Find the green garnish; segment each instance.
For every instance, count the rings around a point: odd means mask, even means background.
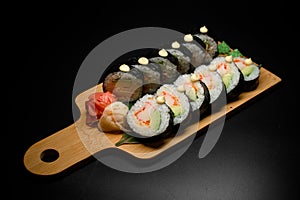
[[[262,66],[262,64],[259,64],[258,66],[259,70]]]
[[[164,61],[160,60],[156,63],[163,65],[164,65]]]
[[[133,103],[132,101],[128,103],[128,109],[132,109],[130,108],[134,105],[135,101]]]
[[[221,54],[225,54],[229,53],[231,49],[230,48],[228,44],[226,43],[224,42],[226,41],[222,41],[222,42],[218,44],[217,49],[218,47],[218,52]]]
[[[137,141],[138,140],[134,137],[125,133],[124,132],[121,138],[118,142],[115,143],[116,146],[120,146],[124,144],[136,144],[141,142]]]
[[[234,50],[228,53],[228,55],[231,55],[233,57],[242,57],[243,56],[241,52],[237,49],[234,49]]]

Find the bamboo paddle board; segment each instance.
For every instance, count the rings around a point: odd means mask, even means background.
[[[241,93],[238,99],[225,105],[225,112],[216,112],[187,127],[183,133],[167,141],[161,146],[157,148],[146,146],[142,144],[127,144],[116,147],[115,143],[120,140],[122,134],[103,133],[96,128],[88,127],[85,122],[86,118],[85,102],[93,92],[102,90],[102,83],[85,91],[77,96],[75,102],[81,113],[80,118],[69,126],[41,140],[29,147],[24,156],[24,164],[27,170],[36,175],[54,175],[64,171],[99,152],[103,150],[112,148],[126,153],[131,155],[137,159],[151,159],[182,142],[200,130],[206,127],[215,120],[233,111],[272,87],[282,80],[277,76],[263,67],[261,67],[261,73],[259,79],[259,85],[255,90]],[[42,158],[50,155],[54,156],[54,160],[46,161]]]

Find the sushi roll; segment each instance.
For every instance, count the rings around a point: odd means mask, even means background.
[[[212,58],[206,51],[202,46],[204,44],[200,44],[198,41],[194,40],[194,38],[192,34],[187,34],[184,36],[184,40],[182,44],[184,46],[190,51],[192,55],[191,58],[191,63],[195,68],[203,64],[206,65],[210,63],[212,59]]]
[[[260,66],[254,63],[251,58],[239,57],[234,57],[233,61],[241,71],[243,75],[244,79],[243,91],[250,91],[256,89],[259,83],[260,70]]]
[[[185,94],[178,91],[175,85],[171,84],[163,84],[157,91],[155,95],[157,97],[161,97],[166,105],[170,108],[173,118],[173,125],[175,125],[179,124],[185,120],[189,115],[190,111],[190,106],[189,101],[186,95]]]
[[[142,73],[138,70],[129,65],[125,64],[120,64],[122,65],[114,65],[109,68],[108,69],[103,75],[100,80],[103,80],[103,91],[105,92],[109,91],[110,92],[116,96],[117,100],[122,102],[127,103],[135,101],[141,97],[142,95],[143,86],[144,82],[144,77]]]
[[[191,105],[192,112],[193,111],[200,111],[200,115],[202,115],[207,109],[209,105],[210,101],[210,97],[209,92],[207,87],[200,79],[196,74],[183,74],[185,75],[180,75],[174,83],[174,84],[179,92],[183,92],[188,98]]]
[[[228,101],[231,101],[237,98],[242,91],[243,83],[244,80],[242,72],[238,68],[233,61],[233,58],[230,54],[230,56],[223,57],[225,56],[219,56],[213,59],[211,63],[208,66],[209,70],[218,72],[219,73],[225,86],[227,98]]]
[[[224,84],[222,80],[222,78],[218,72],[210,70],[207,65],[200,65],[195,69],[194,74],[198,76],[199,76],[199,80],[201,80],[207,87],[209,92],[210,98],[210,103],[209,112],[220,109],[222,107],[226,104],[226,92]],[[213,110],[212,108],[213,105]]]
[[[142,93],[145,94],[151,94],[155,93],[157,89],[161,86],[161,70],[159,66],[155,63],[149,62],[148,58],[144,57],[140,57],[138,58],[133,58],[129,59],[129,63],[131,63],[133,67],[139,70],[143,75],[143,86]]]
[[[206,27],[207,26],[203,26],[198,30],[200,31],[195,32],[193,35],[196,40],[200,39],[203,45],[203,47],[209,55],[213,58],[215,58],[218,54],[218,45],[216,41],[210,36],[207,34],[208,30]]]
[[[191,58],[190,60],[191,55],[190,51],[187,48],[183,49],[184,46],[180,45],[180,43],[176,41],[175,41],[171,44],[171,48],[168,48],[167,51],[178,59],[177,71],[181,74],[186,74],[190,72],[193,66],[191,64]]]
[[[169,130],[171,117],[169,107],[162,102],[153,95],[149,94],[146,94],[134,103],[128,112],[126,119],[128,126],[131,131],[127,133],[137,138],[150,138],[158,136],[165,133]]]
[[[150,63],[154,63],[158,65],[160,68],[161,74],[161,78],[162,84],[164,84],[173,83],[179,75],[180,75],[178,71],[177,72],[178,61],[177,57],[174,56],[164,49],[154,49],[153,51],[148,54],[148,56]]]

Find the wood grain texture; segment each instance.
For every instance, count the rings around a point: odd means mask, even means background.
[[[75,165],[85,159],[102,150],[110,148],[115,148],[130,154],[138,159],[150,159],[171,148],[194,134],[198,131],[206,127],[214,121],[223,116],[231,112],[270,88],[280,82],[280,78],[261,66],[261,73],[258,87],[254,90],[240,94],[238,99],[225,105],[220,111],[212,114],[195,123],[188,126],[181,134],[166,140],[164,144],[158,148],[149,147],[142,144],[126,144],[116,147],[115,144],[121,138],[121,134],[104,133],[99,131],[97,128],[91,128],[85,124],[85,102],[90,94],[102,90],[102,84],[98,85],[78,95],[75,101],[81,112],[80,118],[73,124],[43,139],[29,147],[24,156],[24,164],[27,170],[34,174],[41,175],[52,175],[57,174]],[[43,152],[51,148],[59,153],[58,158],[51,162],[46,162],[41,159]]]

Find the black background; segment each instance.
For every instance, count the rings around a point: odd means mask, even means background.
[[[5,157],[4,167],[5,185],[9,187],[4,191],[12,198],[20,195],[24,198],[37,199],[256,199],[294,199],[299,196],[298,169],[296,163],[299,154],[296,124],[297,112],[297,93],[299,65],[297,53],[297,14],[288,2],[273,3],[271,7],[249,2],[241,4],[227,3],[211,5],[197,4],[192,2],[154,3],[136,1],[124,5],[114,2],[104,2],[99,5],[35,5],[12,5],[4,18],[8,26],[5,30],[9,37],[3,39],[9,44],[6,68],[10,74],[4,88],[9,89],[3,106],[7,111],[5,117],[10,130],[2,134],[9,137],[2,142],[6,148],[3,153]],[[187,152],[169,166],[157,171],[141,174],[134,174],[117,171],[97,161],[91,162],[63,176],[53,178],[37,177],[27,171],[23,164],[24,153],[34,143],[73,123],[72,108],[72,90],[77,71],[85,58],[91,50],[104,40],[120,32],[134,28],[151,26],[168,28],[185,33],[194,25],[205,25],[217,39],[226,41],[231,47],[236,48],[255,61],[281,78],[281,83],[226,120],[222,134],[214,149],[203,159],[197,158],[201,143],[201,138],[196,139]]]

